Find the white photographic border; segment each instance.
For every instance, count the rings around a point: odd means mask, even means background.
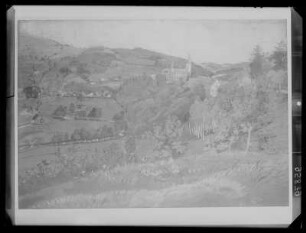
[[[199,7],[146,7],[84,6],[14,6],[15,12],[15,58],[17,58],[18,46],[17,25],[19,20],[123,20],[135,20],[174,19],[185,20],[222,19],[251,20],[256,19],[260,20],[265,19],[282,19],[287,20],[288,92],[288,114],[289,152],[288,156],[289,174],[289,205],[284,207],[224,207],[180,208],[146,208],[104,209],[39,209],[35,210],[27,209],[18,209],[18,127],[15,127],[15,153],[14,160],[16,164],[14,174],[15,184],[14,201],[15,223],[19,225],[135,225],[158,226],[162,225],[183,226],[222,226],[261,225],[265,226],[270,225],[289,225],[292,221],[292,122],[291,99],[292,101],[291,52],[291,8],[219,8],[209,7],[205,8]],[[14,105],[15,109],[15,126],[18,126],[18,59],[15,59],[15,90],[16,96]]]

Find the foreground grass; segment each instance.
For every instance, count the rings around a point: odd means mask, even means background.
[[[186,200],[207,194],[212,195],[224,195],[229,199],[233,199],[241,197],[245,195],[244,186],[236,182],[225,178],[212,177],[190,184],[174,185],[170,187],[158,190],[130,190],[112,191],[94,195],[88,194],[81,194],[68,196],[47,201],[42,202],[32,206],[32,208],[105,208],[110,207],[114,208],[127,207],[166,207],[175,205],[174,200],[179,200],[177,204],[178,206],[183,205]]]
[[[254,154],[247,156],[236,154],[226,154],[218,156],[192,156],[179,159],[142,164],[134,164],[118,167],[108,172],[98,172],[73,184],[70,189],[62,190],[61,195],[43,198],[40,202],[36,202],[29,208],[114,208],[137,207],[186,207],[209,206],[243,206],[286,205],[288,201],[288,169],[286,156],[277,156],[271,157]]]

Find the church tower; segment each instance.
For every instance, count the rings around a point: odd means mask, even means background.
[[[192,69],[192,65],[190,55],[188,55],[188,61],[186,65],[186,71],[189,78],[191,75]]]

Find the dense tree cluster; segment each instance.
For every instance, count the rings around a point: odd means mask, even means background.
[[[98,119],[102,117],[102,109],[97,107],[93,107],[88,110],[83,109],[79,110],[77,110],[76,105],[73,103],[72,102],[69,106],[69,107],[61,105],[60,105],[54,110],[53,114],[54,116],[63,118],[66,116],[74,116],[81,119],[83,118],[87,118],[92,119],[90,118]]]
[[[75,129],[69,136],[69,132],[59,132],[55,133],[51,140],[54,143],[58,143],[72,141],[79,141],[90,140],[101,139],[110,138],[114,137],[114,131],[112,127],[104,125],[103,127],[99,127],[98,129],[94,130],[90,130],[83,128],[79,129]]]
[[[150,141],[153,146],[153,151],[152,156],[163,157],[174,157],[181,156],[185,152],[186,148],[186,143],[182,137],[184,129],[182,124],[180,120],[174,115],[170,115],[162,124],[155,124],[152,130],[144,133],[142,137]]]
[[[279,92],[283,86],[287,86],[287,51],[285,42],[280,42],[275,48],[275,50],[269,55],[264,53],[260,47],[261,46],[256,46],[251,57],[250,68],[250,74],[254,82],[257,86],[258,90],[262,89],[270,90],[277,89]]]
[[[89,113],[88,112],[88,117],[91,118],[101,118],[102,116],[102,109],[100,108],[93,107]]]
[[[119,144],[113,142],[101,151],[95,150],[95,152],[87,153],[82,153],[75,144],[69,148],[69,153],[62,153],[60,147],[56,148],[55,159],[46,159],[37,164],[35,167],[29,169],[23,174],[19,174],[19,189],[20,193],[25,193],[32,192],[43,187],[47,187],[54,182],[54,178],[60,177],[61,180],[69,180],[73,177],[80,177],[95,171],[109,169],[119,166],[127,162],[125,154]]]
[[[24,91],[26,98],[38,98],[40,96],[41,92],[40,88],[37,86],[27,86],[29,87],[25,87],[24,90]]]
[[[226,83],[221,86],[217,96],[211,97],[197,98],[190,108],[190,114],[189,127],[190,133],[203,140],[205,145],[216,148],[230,149],[233,143],[243,137],[245,144],[244,147],[247,153],[250,149],[252,140],[256,140],[258,144],[256,149],[263,148],[263,142],[267,143],[267,135],[274,135],[274,137],[280,137],[275,130],[271,132],[268,126],[276,122],[279,117],[276,113],[285,99],[280,91],[286,84],[287,77],[286,62],[286,51],[282,42],[271,55],[264,54],[259,46],[256,46],[252,55],[249,69],[252,82],[239,87],[233,83]],[[264,133],[269,129],[269,133]]]

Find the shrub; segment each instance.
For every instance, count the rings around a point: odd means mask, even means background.
[[[69,74],[70,70],[68,67],[64,66],[60,68],[59,71],[59,72],[65,76],[67,76]]]
[[[61,105],[54,111],[53,115],[60,117],[64,117],[66,114],[66,112],[67,108]]]
[[[279,43],[269,58],[273,61],[274,65],[273,69],[282,69],[286,70],[287,68],[287,48],[286,43],[282,41],[282,42]]]
[[[91,111],[88,113],[88,117],[93,118],[100,118],[102,115],[102,110],[101,108],[97,108],[93,107]]]
[[[175,115],[173,116],[169,116],[165,121],[165,122],[159,125],[154,125],[152,131],[146,131],[143,135],[143,140],[149,140],[152,148],[148,151],[143,152],[138,150],[141,153],[143,153],[142,156],[146,156],[149,155],[161,158],[174,156],[173,157],[181,155],[185,152],[186,148],[186,143],[182,140],[183,129],[182,125]]]
[[[69,107],[69,112],[73,114],[75,113],[76,107],[74,103],[71,103]]]
[[[81,138],[80,134],[80,130],[79,129],[75,129],[73,133],[71,135],[71,140],[76,141],[80,140]]]
[[[56,153],[56,159],[50,160],[44,160],[35,166],[19,176],[19,184],[20,192],[23,193],[31,192],[48,186],[58,178],[63,181],[69,180],[73,177],[79,177],[87,174],[88,173],[107,168],[108,169],[113,168],[116,166],[125,164],[127,161],[126,157],[122,150],[117,143],[112,143],[104,149],[103,153],[82,153],[78,153],[79,150],[74,146],[69,149],[67,154],[61,153],[59,146]]]
[[[27,86],[29,87],[25,87],[24,90],[23,90],[26,96],[26,98],[38,98],[41,93],[41,91],[39,87],[37,86]]]

